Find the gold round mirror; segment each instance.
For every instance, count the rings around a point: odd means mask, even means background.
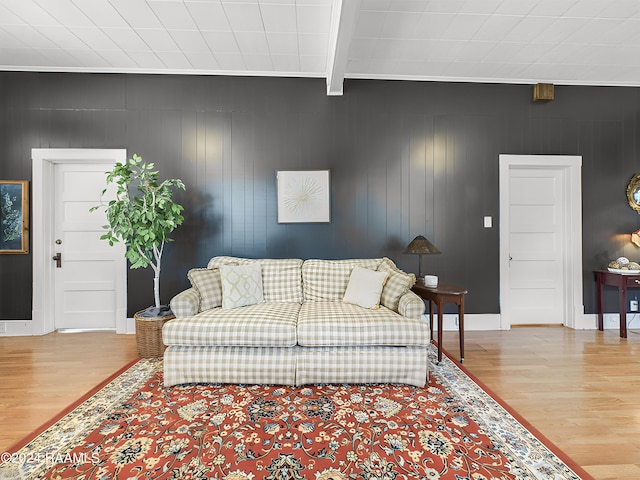
[[[626,192],[629,205],[640,214],[640,173],[634,175],[628,184]]]

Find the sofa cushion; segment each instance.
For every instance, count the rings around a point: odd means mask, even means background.
[[[163,341],[166,345],[197,346],[247,346],[270,347],[290,347],[296,345],[296,326],[300,305],[296,303],[263,303],[257,305],[247,306],[229,310],[218,308],[205,311],[195,316],[171,320],[165,323],[162,331]]]
[[[397,268],[393,261],[385,257],[378,267],[378,271],[387,272],[389,275],[382,291],[380,303],[388,308],[397,312],[400,298],[415,284],[415,275],[403,271]]]
[[[219,269],[196,268],[190,270],[187,274],[193,288],[199,293],[200,303],[199,309],[202,311],[221,306],[222,304],[222,286]]]
[[[384,307],[372,310],[341,302],[306,302],[301,307],[297,327],[298,344],[302,346],[358,346],[375,345],[398,346],[426,346],[429,342],[429,325],[420,319],[413,319],[402,316]]]
[[[225,256],[220,256],[211,258],[208,264],[208,268],[217,268],[223,265],[246,265],[254,263],[259,263],[262,269],[263,285],[263,293],[265,302],[292,302],[301,303],[303,299],[301,270],[303,262],[301,259],[253,259]]]
[[[299,347],[295,349],[297,353],[296,380],[297,384],[331,383],[335,384],[344,383],[354,384],[373,383],[403,383],[420,387],[424,386],[427,379],[428,369],[428,350],[424,347],[401,347],[367,346],[363,347]],[[345,478],[336,475],[332,478]],[[376,478],[393,478],[382,476]]]
[[[207,347],[171,346],[164,352],[164,387],[178,384],[203,382],[210,383],[233,383],[295,385],[297,364],[296,358],[297,348],[287,348],[225,347]],[[246,475],[240,478],[251,478]],[[215,476],[209,478],[221,478]]]
[[[262,272],[260,264],[255,264],[246,265],[224,265],[220,267],[220,273],[222,285],[222,309],[231,309],[244,306],[258,304],[264,302],[262,279]]]
[[[345,293],[342,301],[370,309],[375,309],[379,308],[381,294],[389,273],[376,271],[356,266],[352,270]]]
[[[327,260],[326,260],[310,259],[312,260],[306,260],[302,266],[302,273],[305,302],[310,301],[341,301],[346,290],[351,272],[355,266],[377,270],[382,259]]]

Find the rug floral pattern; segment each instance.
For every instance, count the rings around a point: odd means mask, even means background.
[[[422,479],[483,480],[579,478],[490,398],[452,363],[446,361],[437,366],[429,384],[423,388],[400,385],[328,385],[297,387],[248,385],[192,385],[163,388],[161,360],[143,360],[22,449],[23,454],[47,451],[46,461],[26,461],[19,465],[0,464],[0,478],[83,479],[167,479],[264,480]]]

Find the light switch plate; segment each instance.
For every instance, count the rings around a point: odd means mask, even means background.
[[[490,216],[484,216],[484,228],[492,228],[492,217]]]

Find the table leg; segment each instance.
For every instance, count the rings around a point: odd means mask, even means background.
[[[464,361],[464,295],[461,295],[460,302],[458,307],[459,325],[460,350],[461,363],[465,362]]]
[[[620,322],[620,338],[627,338],[627,333],[626,314],[627,304],[626,285],[624,282],[620,288],[619,302]]]
[[[603,287],[602,285],[603,281],[601,273],[596,273],[597,279],[597,311],[598,313],[597,317],[598,325],[598,330],[602,331],[604,330],[603,317]]]
[[[438,363],[440,363],[442,359],[442,347],[443,325],[443,306],[440,302],[437,306],[438,312]]]
[[[434,302],[431,300],[428,301],[429,307],[429,318],[430,336],[430,340],[432,344],[434,340],[433,333],[433,316]]]

